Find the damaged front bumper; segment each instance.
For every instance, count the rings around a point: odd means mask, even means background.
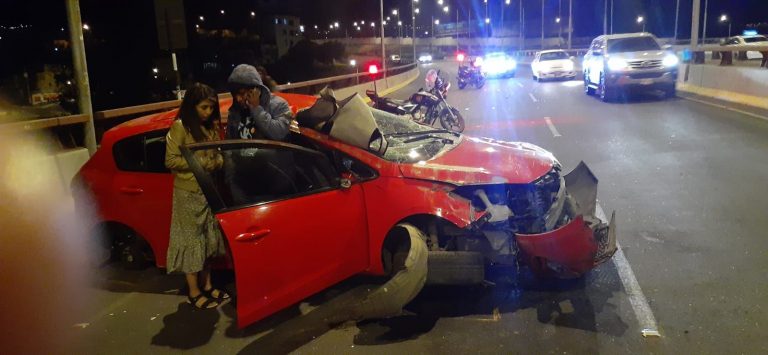
[[[615,220],[615,212],[611,214],[610,222],[597,217],[597,186],[598,180],[582,161],[574,170],[564,176],[565,198],[570,198],[574,203],[572,213],[575,217],[567,223],[547,232],[535,234],[516,234],[517,244],[528,264],[537,272],[553,273],[563,277],[576,277],[582,275],[601,263],[611,258],[616,251]]]

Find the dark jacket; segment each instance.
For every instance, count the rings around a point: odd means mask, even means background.
[[[231,89],[260,87],[261,93],[259,106],[253,109],[239,105],[235,100],[229,110],[227,129],[227,139],[259,139],[282,140],[288,135],[290,122],[292,114],[288,103],[282,98],[271,94],[270,90],[265,86],[256,68],[246,64],[242,64],[235,67],[228,80]],[[251,133],[251,128],[255,128],[255,133]]]

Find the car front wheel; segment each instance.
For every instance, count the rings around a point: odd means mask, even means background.
[[[594,90],[590,85],[587,74],[585,72],[583,81],[584,83],[584,93],[589,96],[593,95],[594,94]]]
[[[611,101],[613,98],[614,93],[613,90],[615,89],[611,89],[607,86],[604,73],[600,73],[599,91],[600,95],[599,96],[602,101],[607,102]]]

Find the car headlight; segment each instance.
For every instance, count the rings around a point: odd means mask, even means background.
[[[664,57],[662,63],[664,67],[673,67],[678,65],[679,61],[678,57],[676,55],[672,54],[668,54],[668,55]]]
[[[628,63],[626,60],[618,58],[610,58],[607,63],[609,70],[614,71],[619,71],[627,68],[628,67]]]

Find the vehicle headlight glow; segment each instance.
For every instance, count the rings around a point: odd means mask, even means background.
[[[678,57],[673,54],[669,54],[663,59],[662,63],[664,67],[674,67],[674,66],[678,65],[679,61]]]
[[[628,63],[626,60],[618,58],[610,58],[607,63],[609,70],[614,71],[619,71],[627,68],[628,67]]]
[[[422,62],[426,61],[430,61],[432,60],[432,56],[430,55],[423,55],[419,57],[419,61],[423,61]]]
[[[493,59],[489,59],[485,61],[484,67],[487,73],[502,73],[514,70],[517,64],[515,60],[510,58],[495,58]]]

